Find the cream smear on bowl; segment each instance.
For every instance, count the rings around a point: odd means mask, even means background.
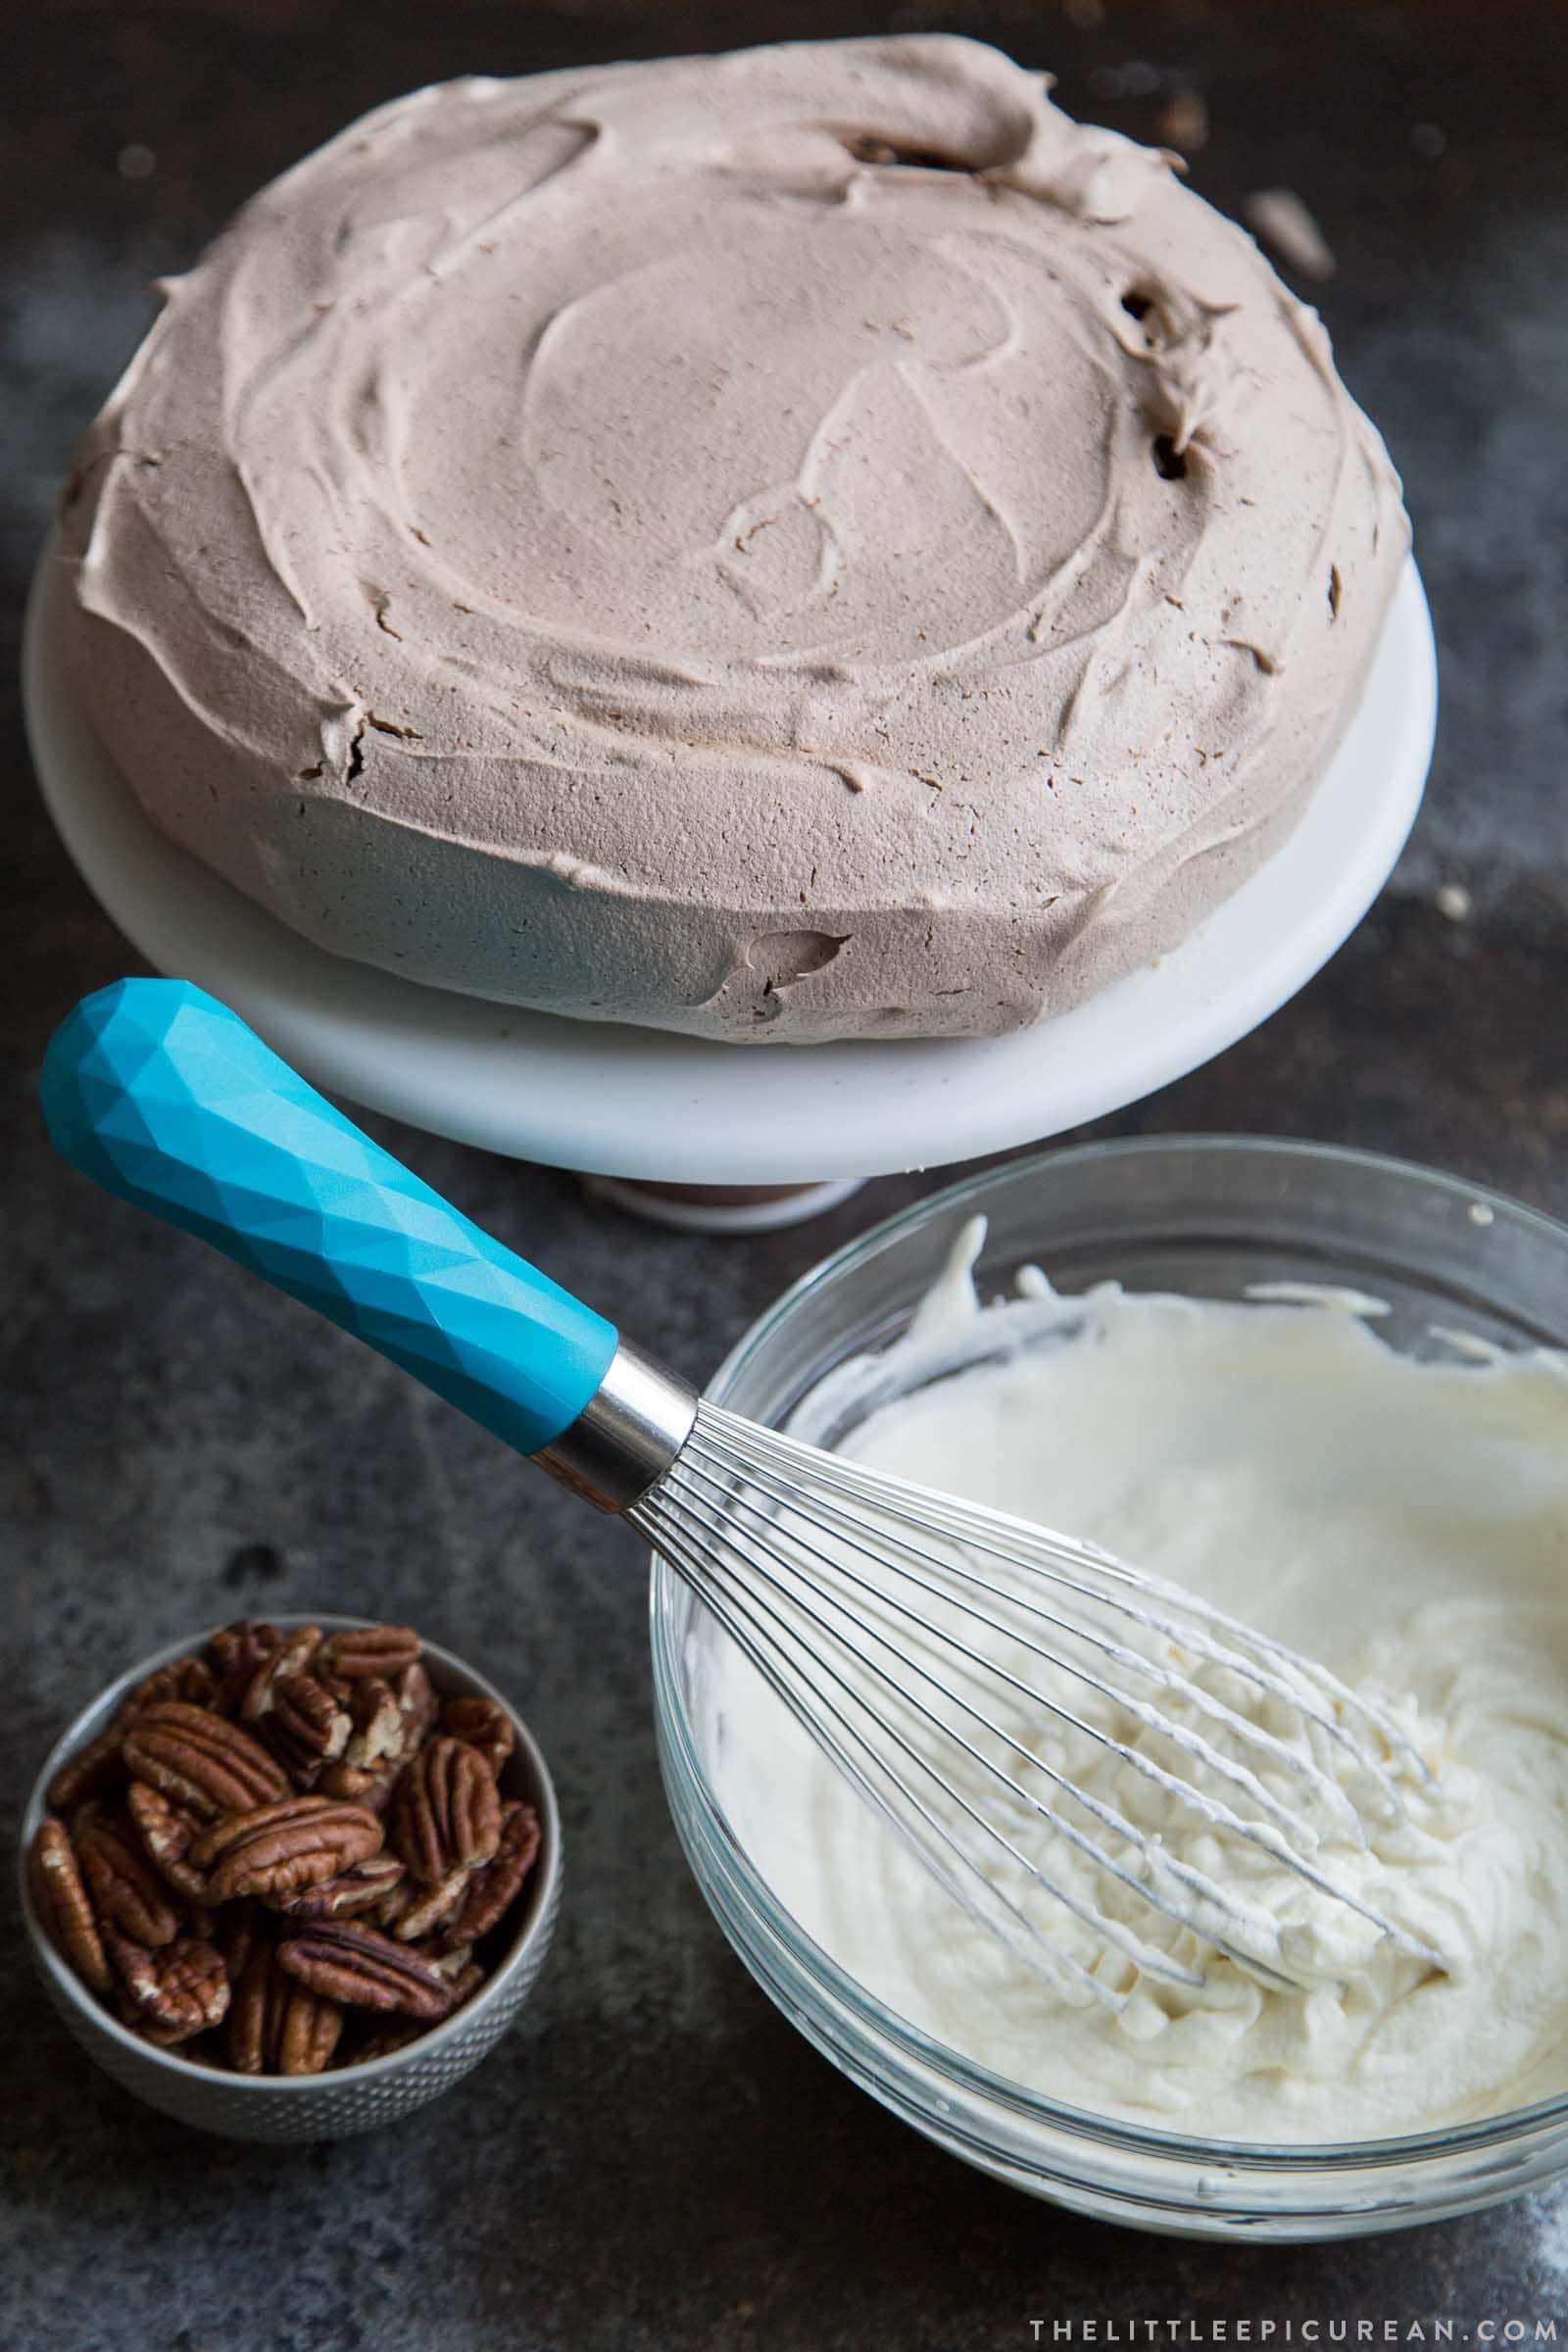
[[[1457,1347],[1438,1362],[1400,1356],[1376,1334],[1376,1302],[1348,1293],[1275,1293],[1240,1304],[1127,1293],[1110,1284],[1065,1298],[1031,1271],[1013,1298],[981,1307],[969,1274],[984,1231],[978,1219],[961,1236],[948,1273],[893,1348],[840,1367],[809,1396],[792,1426],[862,1462],[1094,1540],[1323,1663],[1396,1713],[1437,1774],[1405,1822],[1331,1857],[1336,1871],[1415,1941],[1443,1953],[1442,1971],[1339,1918],[1288,1873],[1250,1857],[1247,1898],[1276,1912],[1308,1961],[1304,1989],[1280,1989],[1209,1954],[1200,1989],[1158,1984],[1116,1957],[1117,2010],[1069,1999],[961,1912],[813,1745],[739,1651],[703,1619],[697,1676],[707,1765],[725,1814],[755,1865],[808,1935],[877,1998],[940,2043],[1019,2085],[1090,2111],[1201,2136],[1295,2142],[1383,2137],[1513,2108],[1568,2088],[1568,1360]],[[1203,1824],[1168,1811],[1149,1826],[1200,1864],[1220,1862]],[[1081,1963],[1096,1964],[1090,1931],[1051,1904],[1036,1916]],[[1057,1735],[1021,1705],[1012,1727],[1039,1744]]]

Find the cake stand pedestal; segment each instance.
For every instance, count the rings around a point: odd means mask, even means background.
[[[91,890],[151,964],[211,989],[326,1092],[487,1150],[616,1180],[612,1197],[670,1222],[742,1232],[814,1211],[870,1176],[947,1163],[1050,1138],[1137,1101],[1221,1053],[1292,997],[1347,939],[1389,876],[1419,808],[1435,731],[1437,671],[1430,618],[1414,564],[1404,570],[1361,705],[1295,834],[1255,875],[1177,949],[1068,1013],[1008,1038],[740,1047],[632,1027],[577,1021],[431,988],[331,955],[301,939],[151,826],[94,732],[69,670],[62,620],[71,585],[53,544],[35,573],[24,643],[24,703],[39,783],[61,836]],[[808,1188],[817,1198],[724,1203],[620,1192],[622,1183],[680,1188]]]

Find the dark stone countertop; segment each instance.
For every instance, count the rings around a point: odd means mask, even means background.
[[[1568,606],[1567,44],[1552,7],[1017,0],[887,10],[833,2],[386,0],[56,0],[22,12],[0,99],[6,168],[0,199],[4,767],[9,979],[0,997],[5,1097],[5,1678],[0,1804],[9,1840],[20,1796],[58,1723],[141,1649],[220,1615],[321,1606],[408,1617],[488,1667],[523,1704],[554,1761],[566,1813],[570,1885],[559,1945],[535,2002],[478,2079],[399,2132],[291,2156],[189,2140],[114,2090],[60,2034],[25,1970],[13,1899],[0,1904],[4,2130],[0,2158],[0,2342],[69,2352],[685,2348],[932,2352],[1028,2345],[1031,2323],[1265,2320],[1429,2323],[1568,2319],[1568,2193],[1406,2235],[1319,2250],[1181,2245],[1090,2225],[993,2185],[918,2140],[809,2053],[733,1960],[684,1870],[656,1780],[636,1547],[555,1494],[405,1381],[184,1241],[116,1208],[50,1163],[30,1102],[42,1042],[72,1000],[134,962],[73,875],[34,801],[13,688],[21,594],[70,450],[146,317],[142,280],[184,264],[241,196],[368,105],[428,78],[798,34],[932,25],[986,34],[1056,74],[1066,106],[1147,136],[1176,87],[1202,92],[1212,124],[1193,179],[1222,205],[1284,184],[1310,203],[1341,262],[1321,300],[1345,368],[1403,468],[1441,645],[1445,711],[1428,810],[1389,893],[1333,966],[1251,1039],[1106,1130],[1243,1129],[1348,1141],[1445,1164],[1568,1214],[1568,797],[1563,784]],[[424,1175],[509,1240],[547,1236],[550,1268],[698,1376],[810,1259],[940,1179],[882,1181],[816,1226],[743,1245],[662,1236],[589,1203],[571,1180],[408,1134],[395,1139]],[[1462,919],[1442,910],[1444,885],[1470,894]]]

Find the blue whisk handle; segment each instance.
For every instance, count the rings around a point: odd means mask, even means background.
[[[305,1082],[235,1014],[196,986],[176,980],[125,979],[85,998],[51,1040],[39,1091],[55,1148],[110,1192],[190,1232],[360,1338],[525,1454],[550,1446],[596,1396],[618,1345],[615,1328],[455,1210]]]

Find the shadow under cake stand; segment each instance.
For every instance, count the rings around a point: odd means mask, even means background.
[[[92,728],[69,671],[62,619],[71,587],[53,542],[34,574],[24,643],[24,703],[43,797],[69,852],[97,899],[152,965],[209,988],[324,1091],[491,1152],[577,1170],[602,1193],[662,1221],[709,1231],[749,1231],[817,1213],[872,1176],[943,1164],[1051,1138],[1139,1100],[1223,1052],[1290,999],[1346,941],[1387,879],[1418,810],[1436,728],[1437,668],[1430,617],[1414,563],[1405,566],[1360,706],[1295,833],[1244,886],[1175,950],[1063,1015],[1001,1040],[869,1041],[759,1049],[542,1013],[426,986],[324,952],[294,933],[152,827]]]

